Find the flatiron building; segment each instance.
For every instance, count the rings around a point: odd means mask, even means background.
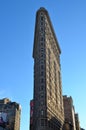
[[[61,50],[56,37],[51,21],[48,13],[46,9],[45,8],[41,8],[37,11],[36,16],[35,30],[34,41],[33,51],[34,65],[34,95],[33,100],[34,100],[33,119],[33,130],[61,130],[64,122],[64,118],[63,101],[62,92],[61,73],[60,58]]]

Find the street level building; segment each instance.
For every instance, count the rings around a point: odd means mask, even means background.
[[[20,117],[21,109],[19,104],[15,102],[11,102],[8,98],[3,98],[5,99],[1,99],[0,102],[0,130],[20,130]]]
[[[80,130],[86,130],[84,128],[80,128]]]
[[[34,104],[34,100],[31,100],[30,103],[30,130],[33,130],[33,114]]]
[[[75,113],[75,118],[76,130],[80,130],[80,126],[79,117],[77,113]]]
[[[65,122],[64,123],[64,130],[76,130],[76,126],[75,117],[75,110],[73,105],[73,101],[71,95],[70,97],[64,96],[63,97],[64,111]]]
[[[63,101],[62,90],[61,73],[60,58],[61,50],[58,42],[48,13],[46,9],[45,8],[41,8],[37,11],[36,18],[35,28],[34,45],[33,49],[34,67],[34,98],[33,96],[34,101],[33,118],[33,130],[61,130],[64,122],[64,116]]]

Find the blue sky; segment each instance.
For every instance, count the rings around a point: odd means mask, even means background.
[[[15,101],[21,104],[22,109],[21,116],[21,130],[29,130],[29,103],[33,96],[33,60],[32,56],[33,46],[34,33],[35,21],[35,15],[37,10],[41,7],[45,7],[48,11],[55,31],[58,40],[62,51],[61,58],[62,85],[63,89],[63,94],[65,95],[72,96],[75,108],[75,111],[79,113],[79,116],[81,127],[86,128],[86,123],[85,119],[86,111],[86,101],[85,103],[86,95],[86,41],[86,0],[32,0],[0,0],[0,99],[7,97],[11,99],[13,101]]]

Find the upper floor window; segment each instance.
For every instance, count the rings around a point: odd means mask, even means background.
[[[44,126],[44,119],[41,119],[41,126]]]
[[[41,17],[41,21],[43,21],[44,17],[42,15]]]
[[[43,22],[41,20],[41,25],[43,25]]]
[[[44,89],[44,85],[41,85],[40,88],[40,90],[43,90]]]
[[[41,69],[44,69],[44,67],[45,66],[41,65]]]
[[[41,76],[45,75],[44,74],[43,70],[42,72],[41,70]]]
[[[41,37],[41,41],[45,40],[43,39],[45,38]]]
[[[41,42],[41,46],[43,46],[43,42]]]
[[[43,77],[41,80],[41,83],[45,82],[44,81]]]

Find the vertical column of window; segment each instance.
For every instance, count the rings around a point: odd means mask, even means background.
[[[40,42],[40,74],[41,86],[40,85],[42,91],[44,89],[45,79],[45,48],[44,37],[41,37]]]
[[[40,36],[40,46],[39,44],[40,48],[40,59],[45,59],[45,37],[44,36]]]
[[[38,50],[39,50],[38,45],[37,48],[36,48],[37,50],[36,51],[37,51],[36,55],[35,55],[35,62],[34,62],[34,101],[36,105],[35,105],[35,112],[37,113],[38,112],[37,109],[38,109],[38,105],[39,105],[39,99],[38,99],[38,96],[39,96],[39,71],[38,71],[38,68],[39,68],[39,51]],[[36,111],[37,111],[37,112]]]
[[[44,75],[44,65],[40,63],[40,94],[39,92],[40,96],[40,105],[43,106],[44,106],[45,103],[44,98],[45,100],[44,91],[44,86],[45,82]]]
[[[40,14],[40,50],[42,57],[44,52],[43,51],[45,39],[44,32],[44,16],[42,12]]]
[[[43,26],[44,18],[43,13],[40,13],[40,77],[41,87],[40,85],[41,88],[39,89],[43,90],[44,78],[43,74],[44,76],[44,63],[43,65],[44,57],[44,38],[43,31],[44,33],[43,29],[44,30]]]
[[[55,89],[55,99],[56,97],[55,101],[56,99],[56,105],[58,100],[57,97],[57,79],[56,68],[56,64],[54,60],[54,77]]]
[[[40,20],[43,21],[44,20],[44,16],[41,12],[40,17],[41,15]]]
[[[44,63],[45,59],[45,43],[44,30],[44,17],[42,13],[41,12],[40,21],[40,46],[39,44],[40,48],[40,68],[39,66],[40,72],[40,105],[43,106],[45,105],[45,96],[43,90],[44,92],[45,84],[45,61]],[[42,114],[43,116],[43,112],[42,110]]]
[[[39,56],[41,56],[40,61],[40,68],[39,66],[40,72],[40,84],[41,82],[40,86],[40,90],[43,91],[44,90],[45,82],[45,60],[43,55],[43,54]]]
[[[40,15],[40,60],[41,60],[40,64],[40,68],[41,72],[40,70],[41,80],[41,90],[44,90],[45,78],[45,62],[44,64],[45,60],[45,42],[44,29],[44,16],[42,12]]]
[[[44,35],[44,24],[45,18],[43,14],[41,14],[40,17],[40,34],[43,35]]]
[[[60,98],[59,96],[60,102],[60,108],[62,105],[61,103],[62,101],[61,102],[62,98],[61,87],[61,78],[59,70],[58,72],[59,84],[59,94]]]
[[[41,90],[45,89],[44,88],[45,77],[44,79],[45,76],[45,68],[44,70],[45,66],[44,62],[45,60],[45,42],[44,29],[44,16],[42,11],[40,14],[40,60],[41,60],[40,64],[40,68],[41,82]]]
[[[43,43],[44,43],[45,39],[44,35],[41,36],[40,34],[40,42]]]
[[[49,67],[49,94],[51,99],[52,97],[52,92],[51,79],[51,63],[50,58],[51,60],[51,53],[49,48],[48,51],[48,55]]]

